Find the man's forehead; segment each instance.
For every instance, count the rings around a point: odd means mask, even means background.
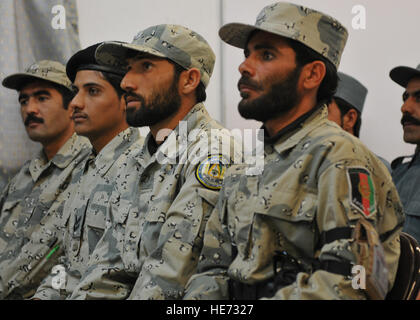
[[[167,60],[167,59],[153,55],[148,53],[142,52],[135,52],[128,54],[126,59],[125,60],[127,64],[132,64],[137,61],[145,59],[158,60]]]
[[[58,92],[54,87],[54,85],[46,81],[41,81],[35,80],[23,85],[19,91],[19,94],[27,94],[32,93],[38,91],[45,91],[52,92],[53,90]]]
[[[282,36],[278,35],[269,32],[258,30],[254,30],[250,35],[247,42],[246,48],[248,49],[252,49],[256,46],[260,45],[269,44],[273,46],[280,46],[278,47],[285,46],[290,47],[288,39]]]
[[[420,89],[420,77],[415,77],[411,79],[410,79],[408,83],[407,84],[406,91],[411,91]]]
[[[96,70],[83,69],[77,71],[75,79],[73,84],[80,83],[83,85],[83,83],[90,82],[101,82],[106,81],[104,77],[100,71]]]

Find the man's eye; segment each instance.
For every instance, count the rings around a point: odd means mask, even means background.
[[[88,92],[89,92],[90,95],[97,95],[99,92],[100,91],[96,88],[89,88]]]
[[[146,70],[146,71],[151,69],[152,65],[150,62],[143,62],[143,69]]]
[[[406,92],[404,92],[402,96],[402,99],[404,102],[409,98],[409,94]]]
[[[39,102],[44,102],[49,99],[48,98],[47,96],[39,96],[38,99]]]
[[[420,91],[418,91],[413,94],[413,95],[417,103],[420,103]]]
[[[19,101],[20,105],[22,106],[26,106],[28,102],[28,100],[27,99],[23,99]]]
[[[266,60],[271,60],[274,56],[271,52],[265,51],[263,53],[263,59]]]

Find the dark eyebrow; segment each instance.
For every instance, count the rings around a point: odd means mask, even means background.
[[[103,88],[103,86],[101,84],[93,82],[88,82],[90,83],[86,83],[82,85],[82,87],[87,88],[95,86]],[[74,84],[72,84],[72,88],[74,91],[78,91],[79,89],[79,87]]]
[[[103,86],[98,83],[92,82],[87,83],[83,84],[84,89],[85,88],[88,88],[94,86],[100,87],[103,88]]]
[[[31,96],[35,96],[35,97],[43,95],[51,96],[50,92],[46,90],[38,90],[30,95],[22,93],[19,94],[18,101],[20,101],[22,99],[27,98]]]
[[[408,90],[404,91],[403,96],[408,95],[413,96],[411,95],[416,95],[420,94],[420,89],[416,90],[415,90],[411,92],[406,91]]]
[[[277,48],[272,45],[268,43],[260,43],[262,44],[257,44],[254,46],[254,50],[258,50],[267,49],[277,51]]]
[[[254,51],[268,49],[268,50],[272,50],[277,52],[278,51],[276,47],[269,43],[257,43],[253,48]],[[247,56],[249,54],[250,50],[247,46],[244,50],[244,55]]]

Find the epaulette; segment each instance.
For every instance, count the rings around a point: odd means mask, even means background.
[[[391,166],[392,170],[395,170],[398,166],[402,164],[403,160],[407,158],[411,158],[414,156],[412,155],[408,156],[402,156],[395,159],[391,162]]]

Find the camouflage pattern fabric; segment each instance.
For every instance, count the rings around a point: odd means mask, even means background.
[[[0,297],[3,299],[7,297],[16,299],[30,296],[46,275],[56,259],[56,254],[48,257],[48,253],[62,240],[63,228],[67,222],[69,216],[63,214],[64,203],[70,196],[69,184],[76,174],[74,168],[88,156],[91,145],[87,139],[74,134],[49,162],[42,152],[35,158],[25,164],[19,172],[4,189],[0,202],[1,213],[0,218]]]
[[[174,299],[182,297],[185,284],[195,271],[202,243],[205,224],[216,203],[225,170],[232,160],[241,161],[241,153],[231,153],[238,150],[230,133],[210,117],[203,104],[199,103],[193,107],[187,115],[158,148],[155,144],[153,137],[149,134],[141,151],[129,159],[123,173],[116,180],[114,192],[111,198],[107,223],[109,227],[95,249],[89,262],[88,271],[83,275],[82,280],[73,294],[72,299],[151,299]],[[209,164],[208,159],[214,155],[213,166],[205,167],[201,164]],[[212,167],[212,179],[202,173],[210,173]],[[197,177],[201,175],[201,183]]]
[[[34,296],[40,299],[64,299],[71,295],[80,278],[86,271],[89,261],[92,257],[94,249],[105,229],[105,219],[114,181],[120,174],[122,169],[126,164],[128,154],[133,150],[142,146],[144,139],[140,137],[139,130],[135,128],[127,128],[112,139],[96,156],[93,152],[83,164],[77,168],[80,178],[72,183],[73,196],[66,203],[64,207],[64,213],[71,216],[64,235],[63,248],[64,253],[59,259],[59,263],[65,267],[66,273],[66,286],[60,290],[54,289],[52,285],[53,274],[45,278]]]
[[[169,59],[186,69],[196,68],[200,70],[201,76],[201,82],[207,87],[214,68],[215,60],[215,54],[205,39],[197,33],[185,27],[178,25],[170,25],[165,24],[150,27],[138,33],[134,38],[131,44],[120,42],[106,42],[97,48],[95,57],[99,63],[116,67],[126,66],[128,62],[124,61],[128,51],[135,51]]]
[[[223,41],[234,46],[244,49],[249,37],[253,31],[258,30],[272,33],[298,41],[309,47],[329,60],[338,68],[345,45],[348,37],[348,33],[345,27],[335,19],[325,14],[303,6],[285,2],[280,2],[267,6],[259,13],[254,26],[240,23],[230,23],[225,25],[219,30],[219,34]]]
[[[33,81],[38,79],[52,82],[59,85],[71,90],[71,81],[67,78],[65,66],[58,62],[50,60],[42,60],[31,65],[22,73],[16,73],[8,76],[3,80],[2,84],[7,88],[18,90],[20,90],[22,85],[29,79]]]
[[[198,268],[198,273],[191,278],[187,286],[185,299],[229,299],[228,286],[229,279],[252,285],[272,278],[274,274],[273,259],[275,252],[286,252],[294,258],[303,269],[292,283],[274,292],[273,299],[366,299],[364,290],[352,289],[352,281],[349,277],[313,268],[314,259],[323,262],[331,261],[357,263],[358,253],[353,244],[352,238],[342,238],[326,243],[321,241],[323,232],[342,227],[354,226],[361,217],[368,219],[381,237],[388,269],[389,290],[394,283],[400,253],[399,236],[404,219],[402,208],[395,186],[387,169],[357,138],[345,132],[334,123],[327,120],[328,110],[324,105],[296,127],[265,146],[265,166],[262,175],[251,176],[244,174],[245,165],[232,166],[227,172],[217,205],[206,226],[203,249]],[[363,174],[371,186],[363,190],[361,184],[355,183],[356,174]],[[233,254],[233,248],[237,248],[237,255]]]

